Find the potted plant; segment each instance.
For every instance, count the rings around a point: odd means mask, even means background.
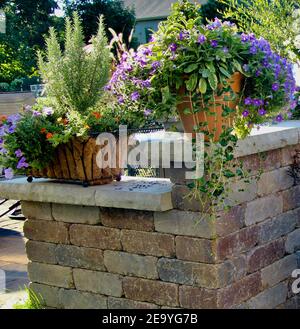
[[[6,178],[12,178],[14,173],[25,174],[30,177],[43,177],[84,182],[85,185],[105,184],[120,176],[120,170],[117,163],[116,168],[100,168],[96,162],[97,154],[102,146],[96,144],[95,133],[115,131],[119,125],[119,121],[116,116],[113,116],[104,91],[104,87],[108,81],[111,63],[109,50],[104,30],[103,18],[100,19],[98,33],[92,40],[90,45],[85,48],[81,24],[77,14],[75,14],[72,21],[67,18],[64,52],[60,47],[54,30],[50,28],[50,35],[46,40],[47,49],[45,58],[39,53],[39,68],[46,87],[47,98],[39,98],[34,106],[26,106],[22,113],[7,117],[3,115],[0,119],[0,163],[4,168]]]
[[[292,72],[292,63],[273,52],[268,42],[262,38],[258,39],[252,34],[247,35],[238,32],[237,27],[230,22],[221,22],[218,18],[206,25],[202,25],[202,19],[199,14],[199,6],[191,4],[185,0],[173,5],[172,13],[165,22],[161,23],[157,32],[153,34],[151,42],[147,45],[143,46],[136,52],[124,53],[123,58],[110,83],[110,89],[119,96],[121,106],[145,109],[157,119],[173,114],[176,108],[183,123],[186,132],[203,132],[208,140],[218,142],[226,132],[233,132],[240,137],[245,137],[250,131],[253,125],[263,123],[274,119],[278,121],[289,115],[295,104],[294,98],[295,84]],[[134,95],[134,99],[131,103],[130,95]]]

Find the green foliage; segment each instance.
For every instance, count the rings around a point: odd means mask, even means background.
[[[10,88],[10,85],[7,83],[0,83],[0,92],[8,92]]]
[[[0,34],[0,81],[9,83],[15,79],[27,76],[31,76],[36,71],[36,50],[44,48],[44,34],[46,34],[50,26],[55,24],[58,19],[51,15],[57,6],[57,1],[53,0],[14,0],[6,1],[1,4],[6,15],[6,34]]]
[[[37,295],[33,290],[26,287],[27,298],[23,303],[19,302],[14,305],[13,306],[14,309],[44,309],[44,302],[41,296]]]
[[[271,1],[267,0],[218,0],[220,4],[226,5],[228,7],[223,14],[224,18],[234,20],[242,31],[255,33],[258,37],[262,37],[269,41],[273,49],[282,56],[290,59],[293,61],[299,61],[300,59],[299,33],[300,25],[300,12],[295,10],[299,7],[299,0],[275,0]]]
[[[124,8],[124,2],[121,0],[108,1],[106,0],[64,0],[67,15],[71,17],[74,11],[78,12],[83,23],[84,33],[86,42],[89,42],[91,36],[95,34],[97,30],[97,18],[102,14],[105,18],[106,26],[111,28],[118,33],[122,33],[124,37],[124,40],[128,40],[135,23],[135,15],[133,9]],[[108,37],[111,37],[110,33],[106,30]]]
[[[204,4],[203,4],[200,10],[200,12],[203,18],[203,23],[205,24],[209,21],[213,20],[216,17],[220,19],[224,18],[222,13],[227,7],[227,5],[226,4],[221,2],[218,0],[209,0]]]
[[[97,35],[92,38],[91,45],[84,47],[84,40],[81,23],[77,14],[73,14],[73,22],[69,19],[66,20],[66,30],[64,51],[61,50],[54,28],[50,28],[50,35],[46,40],[47,48],[45,61],[41,53],[39,53],[39,66],[41,75],[46,85],[46,91],[49,97],[53,97],[58,105],[61,112],[71,109],[77,111],[83,114],[91,107],[95,105],[99,99],[103,90],[104,85],[107,83],[110,66],[110,54],[105,36],[103,18],[100,18]]]

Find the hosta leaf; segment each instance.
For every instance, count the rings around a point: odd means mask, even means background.
[[[216,90],[218,85],[218,80],[216,74],[210,74],[208,77],[208,81],[210,85],[213,90]]]
[[[190,73],[194,71],[198,68],[198,64],[192,64],[188,66],[184,71],[186,73]]]
[[[194,91],[196,88],[198,80],[198,75],[196,74],[192,74],[189,79],[190,80],[186,81],[186,86],[188,91]]]
[[[207,83],[205,79],[203,78],[201,78],[199,82],[199,89],[202,94],[205,94],[207,90]]]

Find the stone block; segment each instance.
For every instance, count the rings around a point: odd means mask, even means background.
[[[57,264],[55,253],[56,244],[40,242],[30,240],[26,242],[26,252],[28,259],[34,262],[44,263],[51,264]]]
[[[126,298],[135,300],[140,301],[148,302],[164,306],[178,306],[178,285],[175,284],[162,282],[158,281],[148,280],[130,277],[126,277],[123,281],[123,287]]]
[[[287,190],[293,186],[294,182],[293,178],[288,174],[288,168],[284,167],[273,171],[268,172],[264,172],[261,176],[258,182],[258,193],[260,196],[275,193],[279,191]]]
[[[131,309],[129,310],[136,309],[156,309],[160,308],[160,307],[154,304],[144,302],[140,302],[124,298],[122,298],[108,297],[108,309]]]
[[[219,212],[216,221],[215,220],[216,230],[217,236],[222,237],[230,234],[234,232],[238,231],[245,226],[245,209],[246,209],[245,205],[240,205],[232,207],[228,210]]]
[[[296,251],[300,250],[300,229],[298,229],[294,231],[287,235],[287,237],[285,245],[286,252],[290,254],[294,253]]]
[[[206,238],[210,238],[215,237],[215,224],[213,220],[203,214],[194,212],[182,211],[176,210],[172,210],[167,212],[158,212],[154,213],[154,218],[155,230],[159,232],[168,233],[176,235],[182,235],[189,236]]]
[[[44,264],[40,263],[30,262],[28,265],[28,271],[29,277],[32,282],[44,284],[52,286],[67,288],[74,288],[72,273],[72,269],[68,267],[61,267],[63,266]]]
[[[285,283],[280,283],[278,285],[264,291],[249,300],[246,304],[246,308],[251,309],[273,309],[275,308],[286,301],[288,292],[287,284]]]
[[[99,207],[79,206],[75,205],[59,204],[52,204],[52,213],[54,220],[69,223],[84,224],[95,225],[100,224],[100,211]]]
[[[59,292],[60,288],[43,284],[35,283],[30,282],[32,283],[29,284],[29,289],[33,292],[39,300],[40,303],[42,307],[60,308],[61,306],[59,300]]]
[[[224,309],[231,308],[236,305],[238,305],[256,295],[261,291],[261,276],[259,272],[258,272],[251,275],[247,276],[241,280],[229,286],[218,291],[218,308]]]
[[[300,207],[300,185],[291,188],[288,190],[282,192],[283,202],[283,211],[285,212]]]
[[[59,299],[60,303],[64,309],[107,309],[107,297],[96,294],[73,290],[60,289],[59,294]]]
[[[179,302],[181,307],[188,309],[213,309],[217,308],[217,291],[215,290],[208,290],[203,288],[199,288],[188,286],[183,286],[185,285],[179,287]]]
[[[59,265],[72,267],[75,268],[91,269],[93,270],[106,271],[104,264],[103,251],[98,249],[81,247],[74,246],[68,245],[57,245],[55,251],[55,256],[57,261]]]
[[[284,239],[279,239],[281,240],[276,240],[266,245],[260,246],[252,250],[248,253],[248,273],[252,273],[265,267],[273,263],[283,257],[285,253],[285,243]]]
[[[70,228],[70,240],[72,244],[79,246],[95,248],[102,249],[117,250],[121,250],[120,235],[120,230],[112,228],[108,228],[100,226],[93,226],[87,225],[73,224]]]
[[[68,230],[69,226],[68,224],[51,221],[27,220],[24,224],[24,233],[26,238],[30,240],[40,241],[45,242],[56,243],[69,244],[69,237]]]
[[[249,226],[260,222],[268,218],[275,217],[283,212],[283,201],[281,195],[272,195],[260,198],[250,202],[247,205],[245,216],[245,222],[247,226]]]
[[[51,204],[49,203],[36,202],[26,201],[22,201],[21,204],[22,210],[22,214],[28,219],[49,220],[53,220],[51,208]]]
[[[270,265],[266,267],[261,270],[262,280],[263,287],[271,287],[286,279],[291,277],[292,272],[297,268],[297,258],[296,254],[292,254],[292,255],[287,256]]]
[[[122,279],[119,275],[110,273],[92,271],[88,270],[78,269],[74,269],[73,274],[75,286],[77,290],[90,292],[100,294],[111,296],[120,297],[122,296]]]
[[[277,239],[287,234],[295,229],[297,222],[298,218],[298,214],[294,211],[290,211],[290,212],[285,213],[278,216],[274,218],[268,220],[262,223],[260,226],[259,240],[261,244],[263,244],[269,242],[269,241]]]
[[[123,252],[105,251],[104,254],[104,262],[106,267],[109,272],[121,274],[125,275],[145,278],[152,279],[157,279],[158,275],[156,266],[157,264],[157,258],[150,256],[142,256]]]
[[[216,243],[212,240],[192,238],[183,236],[177,236],[175,241],[176,249],[176,255],[178,259],[198,262],[209,263],[214,263],[216,260]]]
[[[102,225],[114,228],[125,229],[140,231],[153,231],[154,227],[153,212],[148,211],[144,211],[124,209],[105,208],[101,208],[100,212],[101,216]]]
[[[259,238],[259,226],[253,226],[252,227],[248,227],[217,240],[217,255],[218,259],[223,260],[236,256],[243,252],[247,251],[254,247],[257,243]]]
[[[122,230],[121,238],[123,250],[131,253],[142,254],[144,255],[172,257],[175,255],[175,251],[174,238],[172,235],[156,233],[144,232],[135,231],[127,230]]]

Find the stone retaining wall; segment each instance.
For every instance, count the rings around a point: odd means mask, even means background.
[[[271,308],[300,308],[300,299],[291,292],[292,273],[297,267],[296,251],[300,249],[300,186],[295,186],[287,171],[292,161],[292,152],[300,146],[294,145],[260,154],[250,155],[243,159],[246,165],[255,174],[261,167],[264,171],[259,181],[254,180],[246,186],[245,192],[238,192],[240,184],[232,184],[233,192],[227,202],[233,206],[229,212],[220,212],[217,221],[207,219],[200,213],[199,204],[185,198],[186,189],[179,170],[171,172],[171,181],[175,182],[172,195],[175,210],[163,212],[132,210],[22,201],[22,208],[27,220],[24,227],[25,235],[28,239],[26,247],[30,263],[28,267],[32,290],[42,295],[47,306],[55,308]]]

